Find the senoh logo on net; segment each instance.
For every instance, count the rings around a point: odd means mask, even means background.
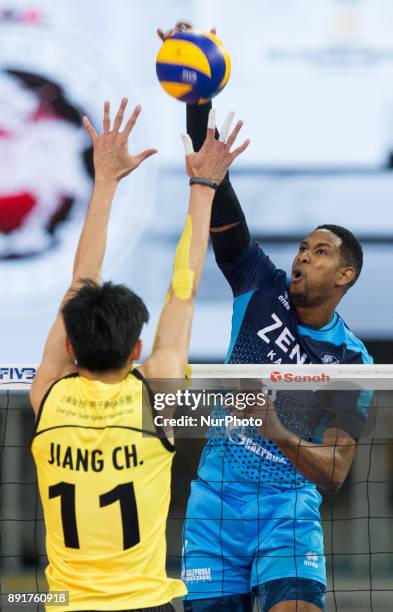
[[[330,376],[324,373],[313,375],[296,375],[292,373],[284,373],[277,371],[275,371],[270,373],[270,378],[272,382],[284,382],[291,383],[289,382],[305,383],[330,382]]]

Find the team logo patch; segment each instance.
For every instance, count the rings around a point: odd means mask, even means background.
[[[334,355],[330,354],[325,354],[321,356],[321,363],[326,364],[336,364],[340,363],[339,358]]]

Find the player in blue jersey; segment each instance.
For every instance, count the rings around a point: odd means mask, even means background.
[[[278,392],[268,431],[211,429],[199,466],[198,479],[192,483],[184,530],[183,576],[189,590],[183,609],[192,612],[250,612],[256,596],[264,612],[312,612],[323,609],[326,586],[326,576],[322,529],[319,511],[321,499],[316,484],[322,489],[336,489],[345,479],[353,459],[357,439],[367,413],[367,397],[356,392],[348,407],[348,395],[339,394],[331,395],[329,404],[315,393]],[[362,342],[356,338],[335,310],[343,295],[356,281],[361,271],[363,258],[361,245],[349,230],[335,225],[322,225],[310,232],[301,243],[294,260],[290,277],[276,267],[256,242],[251,239],[244,214],[227,175],[214,196],[211,223],[211,237],[217,263],[231,286],[234,298],[231,340],[226,363],[271,364],[357,364],[373,363]],[[203,142],[210,104],[187,107],[187,130],[197,151]],[[186,28],[189,24],[178,24],[177,28]]]
[[[195,612],[250,611],[256,593],[264,612],[314,611],[323,609],[326,578],[322,528],[319,511],[321,497],[316,487],[332,489],[344,482],[354,456],[355,445],[367,413],[367,396],[357,394],[352,407],[346,406],[347,395],[332,396],[333,403],[326,409],[312,392],[295,393],[277,392],[275,406],[280,420],[272,434],[267,438],[252,431],[234,431],[229,437],[223,429],[212,428],[200,462],[197,481],[192,484],[184,531],[183,576],[189,591],[184,610]],[[231,340],[226,363],[322,364],[343,363],[373,363],[362,342],[356,338],[335,310],[342,297],[358,278],[362,265],[362,249],[355,237],[346,229],[332,225],[324,225],[311,232],[301,243],[294,260],[290,278],[273,264],[257,243],[251,239],[243,213],[227,177],[215,194],[211,225],[211,236],[217,262],[232,288],[234,299]],[[188,130],[197,148],[202,119],[210,107],[188,107]]]

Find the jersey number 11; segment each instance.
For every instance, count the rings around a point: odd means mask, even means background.
[[[119,501],[120,503],[121,516],[123,531],[123,550],[128,549],[134,546],[140,542],[140,535],[136,501],[133,482],[129,482],[117,486],[111,490],[99,496],[99,503],[100,507],[104,507]],[[52,499],[60,496],[61,500],[61,515],[65,546],[69,548],[80,548],[76,518],[75,503],[75,485],[65,482],[61,482],[49,487],[49,498]]]

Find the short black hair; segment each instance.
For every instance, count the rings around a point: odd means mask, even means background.
[[[353,281],[349,283],[347,288],[349,288],[355,284],[361,272],[363,264],[363,250],[360,243],[353,233],[344,227],[332,224],[325,224],[317,227],[316,230],[325,229],[330,231],[341,239],[340,252],[341,250],[341,257],[344,265],[353,267],[355,270],[355,275]]]
[[[65,328],[75,354],[78,366],[94,372],[103,372],[122,368],[126,363],[135,344],[140,335],[144,323],[148,323],[149,313],[142,299],[124,285],[107,282],[100,285],[88,279],[83,281],[83,285],[63,307],[62,312]]]

